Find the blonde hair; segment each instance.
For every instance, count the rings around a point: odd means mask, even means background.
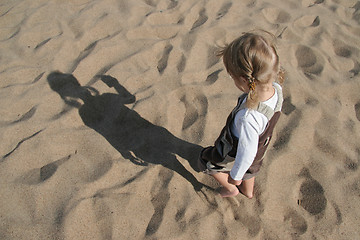
[[[271,33],[264,31],[258,31],[256,32],[248,32],[239,37],[226,46],[219,52],[219,56],[223,56],[223,62],[228,73],[238,81],[242,77],[246,78],[249,82],[249,87],[250,89],[246,104],[248,108],[256,109],[259,103],[256,85],[268,84],[271,81],[275,80],[282,84],[284,80],[283,74],[283,70],[280,70],[280,64],[279,59],[274,42],[275,38]]]

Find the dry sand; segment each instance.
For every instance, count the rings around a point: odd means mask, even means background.
[[[215,0],[71,0],[2,0],[0,4],[0,219],[0,239],[237,239],[360,239],[360,138],[359,50],[360,36],[360,2],[356,0],[242,0],[237,1]],[[288,75],[284,88],[285,101],[282,115],[261,173],[256,179],[255,198],[250,200],[240,196],[222,200],[217,194],[218,185],[208,176],[196,172],[195,162],[200,148],[213,143],[240,93],[229,79],[220,60],[215,56],[216,50],[243,32],[258,28],[266,29],[277,36],[279,55]]]

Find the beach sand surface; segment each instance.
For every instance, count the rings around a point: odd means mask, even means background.
[[[68,0],[2,0],[0,7],[0,239],[8,240],[69,239],[296,239],[360,239],[360,136],[360,49],[360,2],[356,0],[246,0],[240,1],[216,0]],[[197,172],[197,157],[202,147],[212,145],[241,92],[233,84],[216,52],[242,33],[254,29],[264,29],[276,35],[279,56],[287,75],[284,90],[283,111],[261,171],[256,179],[254,199],[247,199],[242,195],[222,199],[218,194],[219,185],[209,176]]]

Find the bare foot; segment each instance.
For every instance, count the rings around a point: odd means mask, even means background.
[[[238,188],[240,194],[241,194],[245,196],[250,199],[254,198],[253,197],[253,193],[249,194],[245,192],[244,194],[244,190],[243,190],[241,185],[236,187]]]
[[[239,192],[238,188],[235,187],[234,189],[230,190],[227,189],[223,187],[220,190],[220,195],[223,197],[231,197],[235,196],[239,194]]]

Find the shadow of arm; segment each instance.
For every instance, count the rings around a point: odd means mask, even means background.
[[[127,104],[134,103],[136,99],[134,95],[133,95],[129,92],[121,85],[119,83],[117,79],[111,76],[107,75],[101,75],[100,78],[109,88],[114,87],[115,89],[118,93],[124,100],[124,104]]]

